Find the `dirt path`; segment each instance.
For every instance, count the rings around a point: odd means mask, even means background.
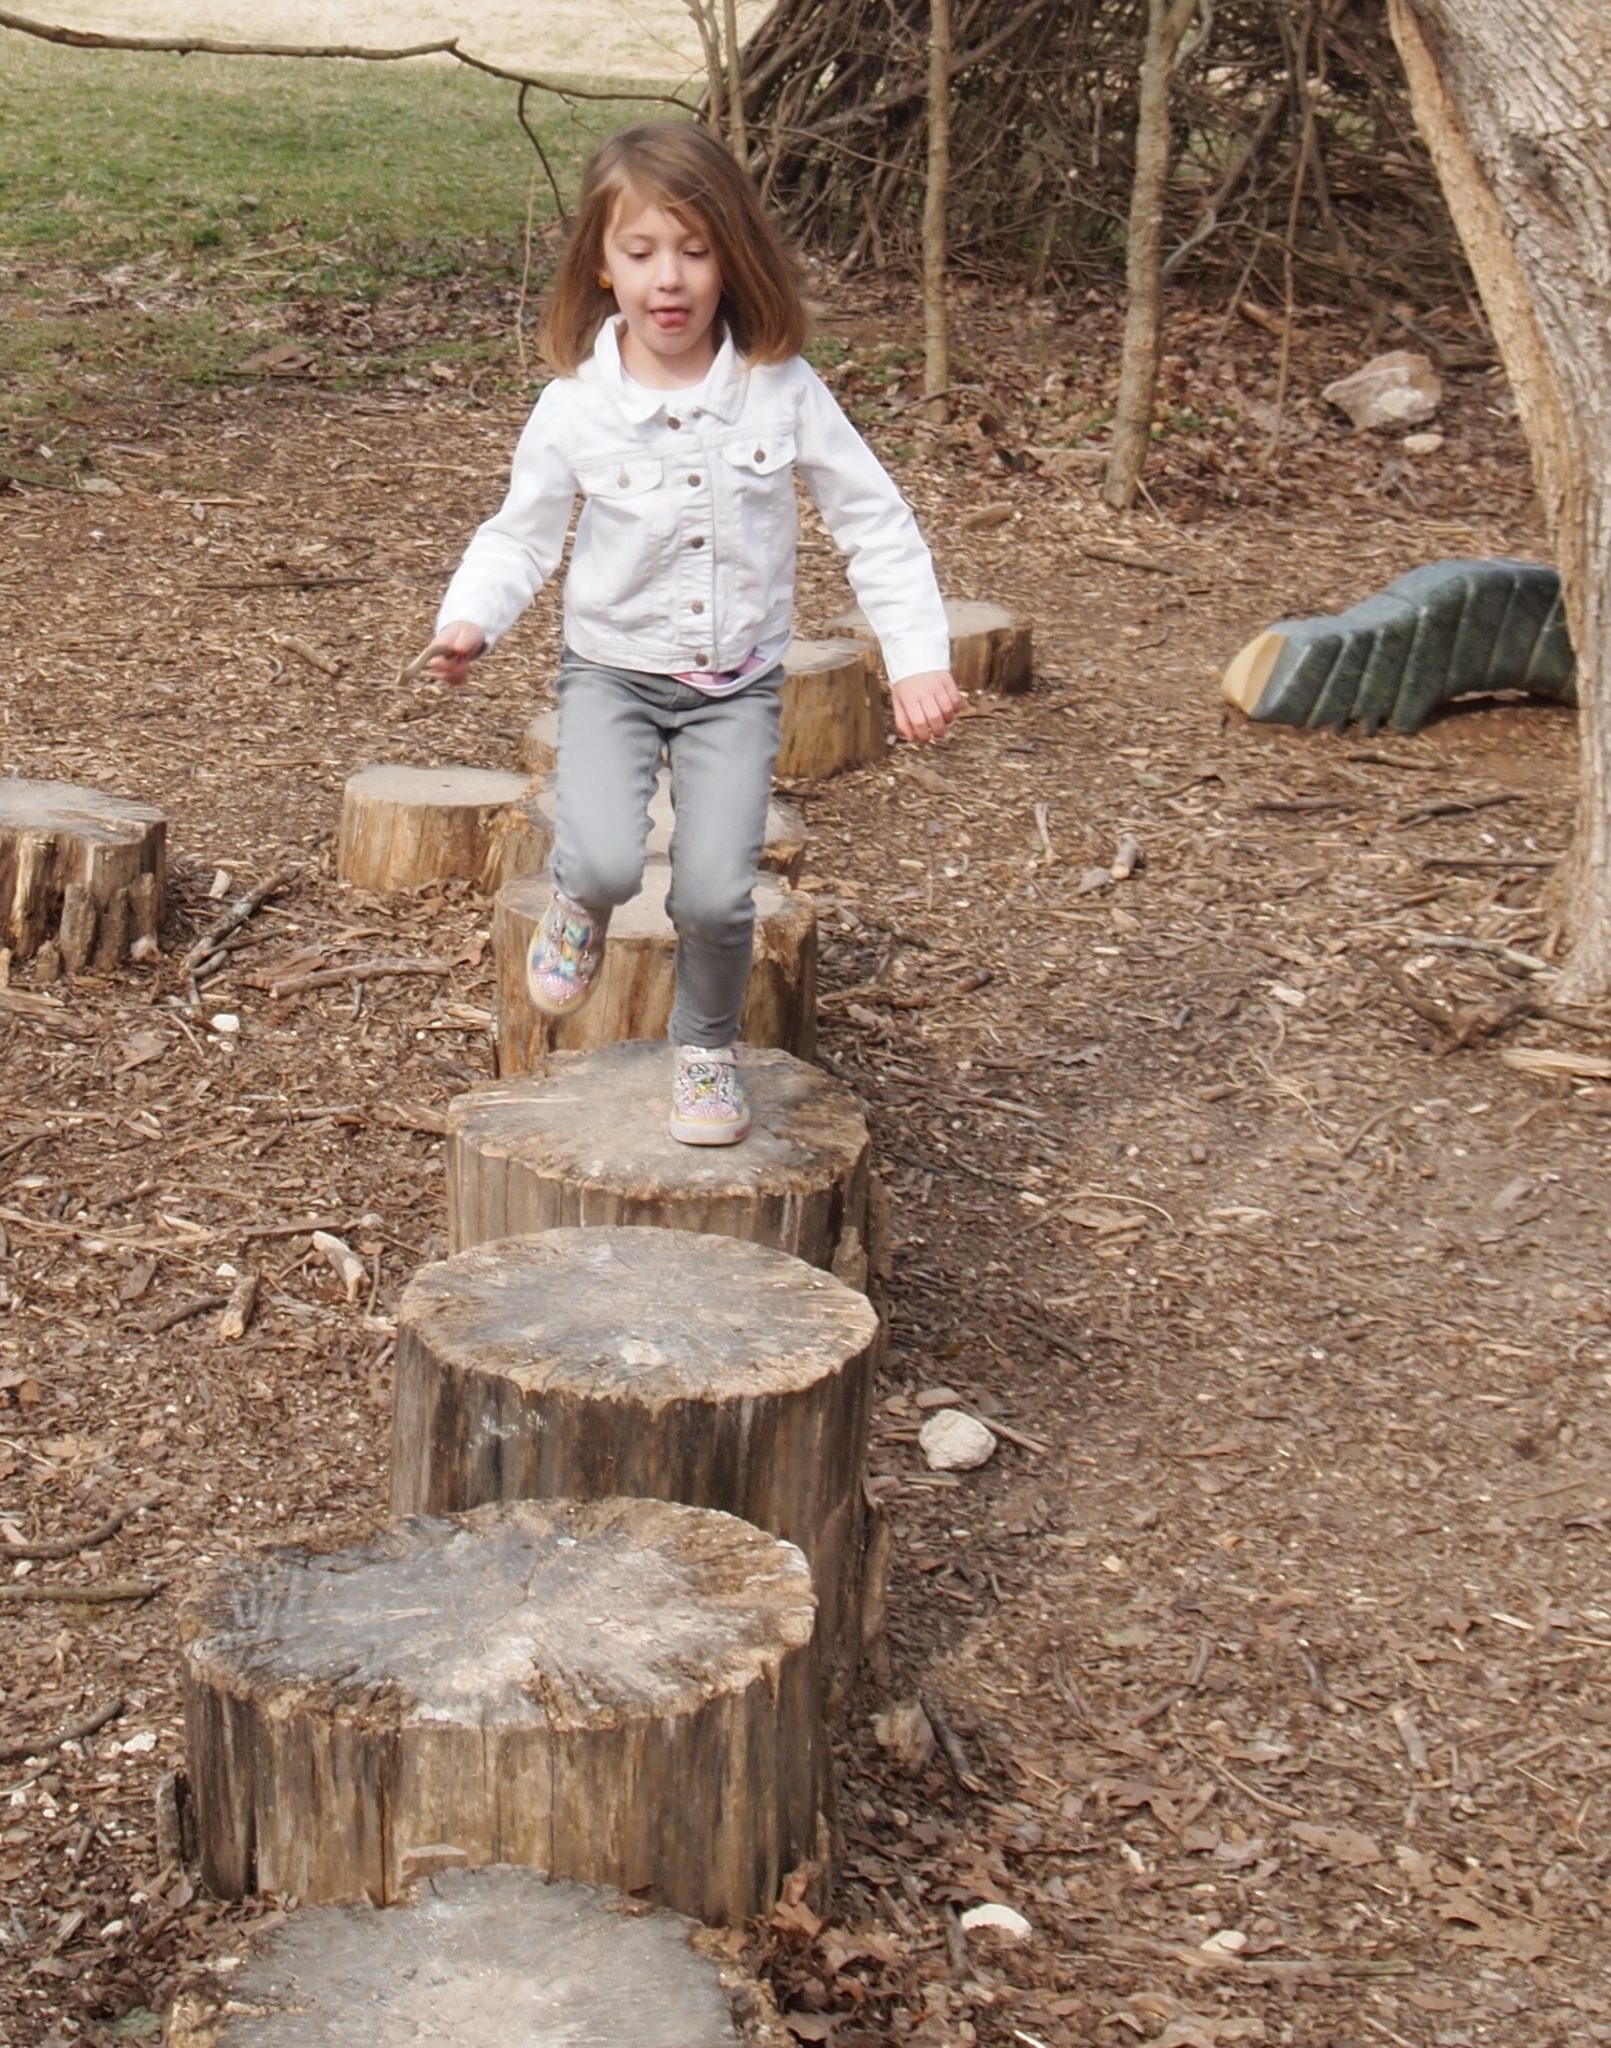
[[[259,7],[240,0],[75,0],[48,15],[73,27],[103,32],[176,37],[199,35],[241,41],[393,48],[457,37],[468,52],[512,68],[564,74],[640,78],[690,76],[703,67],[698,38],[686,7],[673,0],[492,0],[360,0],[337,6],[326,0],[267,0]],[[739,12],[743,31],[765,11],[764,0],[748,0]]]
[[[1611,2041],[1603,1951],[1611,1650],[1607,1087],[1518,1072],[1511,1045],[1605,1051],[1604,1024],[1523,1017],[1460,1053],[1403,996],[1467,1020],[1536,984],[1502,954],[1548,946],[1540,881],[1570,825],[1572,716],[1507,706],[1447,718],[1415,741],[1261,731],[1221,712],[1216,668],[1272,612],[1339,606],[1435,554],[1523,549],[1534,539],[1525,464],[1476,375],[1455,382],[1445,456],[1415,472],[1298,402],[1287,470],[1261,484],[1230,431],[1160,449],[1162,517],[1119,522],[1041,457],[1046,361],[1110,360],[1111,335],[1041,334],[1006,316],[967,338],[991,372],[991,410],[927,439],[843,363],[834,373],[919,504],[952,590],[1018,601],[1038,619],[1039,686],[1029,699],[977,706],[949,747],[803,793],[824,943],[824,1055],[867,1099],[899,1226],[891,1346],[872,1474],[896,1530],[890,1642],[843,1725],[841,1880],[830,1924],[798,1916],[762,1943],[802,2039],[851,2048],[1089,2048],[1093,2042],[1556,2048]],[[100,492],[13,491],[0,524],[0,587],[47,624],[0,674],[0,769],[102,782],[169,809],[175,893],[164,966],[64,988],[0,990],[0,1535],[56,1536],[154,1494],[109,1542],[34,1576],[164,1578],[144,1608],[0,1608],[0,1741],[9,1746],[121,1701],[101,1735],[0,1772],[0,2036],[18,2048],[135,2038],[190,1959],[238,1943],[258,1907],[220,1908],[155,1859],[152,1787],[182,1760],[171,1599],[222,1551],[283,1538],[356,1536],[382,1515],[391,1320],[401,1286],[444,1245],[439,1112],[489,1069],[487,906],[455,890],[356,904],[328,867],[342,780],[363,760],[505,760],[555,653],[547,600],[465,694],[393,686],[460,540],[497,486],[520,408],[450,388],[415,394],[305,384],[88,419]],[[177,969],[222,867],[240,884],[292,862],[302,873],[195,1006]],[[923,1396],[943,1383],[1015,1432],[979,1474],[931,1475],[915,1448]],[[451,975],[272,999],[276,966],[361,951],[440,955]],[[260,1317],[245,1342],[220,1344],[211,1314],[167,1320],[246,1260],[263,1272]],[[921,1694],[951,1744],[905,1769],[874,1740],[874,1713]],[[951,1909],[988,1898],[1028,1915],[1033,1940],[956,1955]],[[296,1225],[320,1217],[351,1236],[377,1278],[353,1305]],[[844,599],[836,556],[808,532],[801,623],[819,628]],[[1128,832],[1146,863],[1123,885],[1086,885]]]

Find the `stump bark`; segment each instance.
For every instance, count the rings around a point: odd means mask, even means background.
[[[617,1227],[556,1230],[475,1248],[419,1270],[404,1292],[398,1316],[390,1502],[392,1514],[460,1512],[494,1500],[642,1496],[723,1510],[798,1545],[812,1566],[824,1663],[837,1668],[855,1662],[859,1647],[858,1575],[868,1420],[880,1343],[879,1321],[867,1299],[818,1269],[770,1248],[710,1234]]]
[[[664,1038],[671,1018],[675,994],[675,933],[664,906],[671,875],[666,862],[650,861],[639,896],[615,910],[592,997],[581,1010],[556,1020],[534,1006],[526,984],[526,954],[546,911],[552,890],[546,879],[531,877],[505,885],[494,902],[493,938],[497,968],[496,1044],[501,1075],[526,1073],[550,1050],[594,1047],[623,1040]],[[755,945],[738,1035],[745,1044],[783,1047],[805,1060],[814,1057],[816,1043],[817,927],[813,899],[784,890],[765,877],[757,884]]]
[[[615,1896],[525,1869],[444,1870],[389,1910],[362,1905],[319,1905],[294,1913],[250,1949],[243,1968],[210,1969],[177,1996],[166,2017],[164,2048],[351,2048],[356,2038],[375,2048],[621,2048],[784,2048],[788,2043],[769,1996],[719,1951],[717,1940],[682,1916],[633,1908]]]
[[[547,874],[554,837],[554,791],[551,773],[511,811],[504,842],[501,880],[503,884],[532,875]],[[764,841],[759,864],[762,871],[795,882],[803,868],[806,839],[805,824],[795,808],[779,800],[768,804]],[[646,852],[651,861],[668,859],[674,823],[669,769],[661,769],[650,808]]]
[[[874,660],[863,643],[849,636],[825,640],[793,640],[785,654],[780,745],[775,771],[779,777],[815,781],[884,760],[887,749],[887,705]]]
[[[723,1148],[685,1147],[667,1134],[672,1052],[664,1045],[635,1041],[587,1051],[549,1053],[529,1076],[472,1087],[449,1104],[447,1173],[450,1250],[455,1252],[496,1239],[588,1224],[622,1224],[677,1228],[739,1238],[787,1251],[865,1291],[871,1182],[868,1131],[861,1108],[843,1083],[777,1049],[748,1049],[740,1059],[754,1119],[743,1143]]]
[[[516,766],[530,777],[551,777],[556,764],[558,748],[559,714],[557,704],[537,714],[525,726],[516,747]]]
[[[1033,665],[1033,623],[1016,612],[992,603],[967,600],[946,600],[945,607],[951,638],[951,670],[960,689],[970,694],[1016,694],[1031,688]],[[877,660],[877,639],[861,610],[853,609],[832,620],[829,629],[866,645]]]
[[[223,1897],[268,1890],[315,1901],[399,1898],[420,1858],[520,1865],[642,1896],[718,1924],[766,1911],[792,1867],[821,1853],[828,1784],[809,1570],[799,1550],[730,1516],[653,1500],[497,1504],[458,1518],[413,1517],[350,1549],[322,1554],[298,1546],[230,1562],[180,1609],[187,1737],[203,1877]]]
[[[52,947],[71,972],[116,967],[137,939],[155,944],[164,911],[166,819],[160,810],[71,783],[0,777],[0,942],[22,961]]]
[[[509,811],[528,790],[527,778],[509,772],[460,766],[424,768],[377,763],[348,778],[342,803],[337,869],[340,879],[379,895],[437,880],[463,879],[490,895],[498,884]]]

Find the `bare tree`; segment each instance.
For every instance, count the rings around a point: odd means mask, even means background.
[[[952,45],[950,0],[931,0],[927,101],[928,142],[923,224],[924,390],[929,403],[926,409],[929,418],[943,422],[949,415],[947,395],[950,381],[946,280],[947,260],[947,222],[950,173],[950,86]]]
[[[1593,0],[1389,0],[1392,29],[1408,78],[1414,111],[1477,280],[1518,404],[1557,561],[1579,668],[1580,775],[1578,824],[1560,903],[1570,950],[1561,992],[1570,1001],[1611,996],[1611,12]]]
[[[1120,385],[1102,494],[1106,503],[1121,510],[1133,504],[1150,439],[1162,313],[1162,240],[1164,205],[1172,158],[1170,135],[1170,80],[1179,65],[1202,40],[1212,17],[1212,0],[1147,0],[1146,29],[1141,61],[1135,141],[1135,172],[1130,205],[1126,259],[1126,305]],[[1201,3],[1204,30],[1188,44],[1186,37]]]

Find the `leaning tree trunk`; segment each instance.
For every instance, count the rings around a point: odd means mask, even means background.
[[[1611,15],[1600,0],[1390,0],[1391,24],[1409,82],[1414,110],[1470,261],[1518,404],[1563,585],[1569,624],[1577,655],[1581,766],[1578,827],[1564,880],[1563,913],[1570,948],[1561,995],[1592,1001],[1611,993],[1611,320]]]
[[[1170,169],[1170,81],[1198,0],[1147,0],[1147,20],[1139,83],[1135,170],[1128,224],[1126,263],[1126,306],[1121,371],[1109,460],[1101,491],[1107,505],[1122,510],[1133,504],[1149,444],[1160,340],[1162,297],[1161,250],[1164,204]]]

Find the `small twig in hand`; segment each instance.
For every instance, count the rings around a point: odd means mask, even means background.
[[[152,1494],[144,1496],[116,1511],[83,1535],[40,1540],[33,1542],[3,1542],[0,1553],[9,1558],[40,1560],[65,1558],[98,1546],[110,1539],[129,1517],[154,1503],[161,1496]]]
[[[67,1724],[55,1734],[35,1740],[21,1738],[0,1743],[0,1763],[10,1763],[30,1757],[42,1757],[96,1732],[125,1711],[125,1701],[119,1697],[75,1722]]]
[[[65,1583],[37,1583],[30,1581],[0,1583],[0,1603],[45,1602],[96,1605],[148,1599],[160,1591],[165,1582],[159,1578],[142,1580]]]

